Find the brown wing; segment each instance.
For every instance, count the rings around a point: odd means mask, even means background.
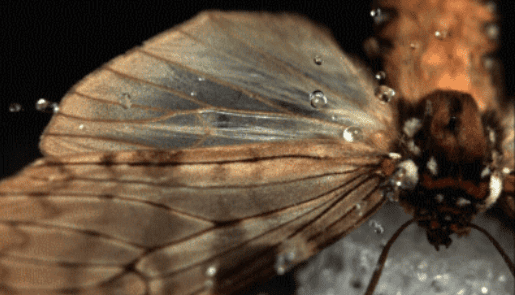
[[[228,294],[274,274],[282,267],[292,266],[306,259],[328,244],[355,228],[377,210],[383,200],[377,189],[381,179],[376,173],[382,157],[367,145],[334,141],[306,141],[299,143],[278,143],[169,151],[143,151],[93,154],[41,159],[16,176],[1,183],[2,244],[1,249],[2,290],[11,294],[55,294],[62,292],[85,294],[215,294]],[[276,265],[282,258],[285,265]]]

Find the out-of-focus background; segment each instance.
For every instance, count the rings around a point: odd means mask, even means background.
[[[112,58],[138,45],[152,36],[186,20],[205,9],[285,11],[300,13],[330,28],[343,50],[364,60],[363,41],[374,33],[370,15],[371,5],[365,1],[329,3],[318,1],[283,1],[288,4],[259,1],[237,4],[215,1],[199,4],[194,1],[169,1],[165,4],[151,1],[133,2],[122,2],[117,6],[110,2],[101,3],[75,2],[54,4],[42,2],[27,3],[11,1],[0,8],[0,27],[2,32],[0,72],[0,145],[0,178],[11,175],[40,156],[37,146],[40,134],[52,115],[35,111],[35,102],[40,98],[58,102],[69,88],[87,74]],[[493,248],[484,246],[484,238],[474,235],[471,239],[456,241],[449,250],[434,251],[427,242],[424,234],[415,228],[410,231],[405,240],[395,243],[392,257],[399,259],[390,267],[388,279],[393,283],[386,284],[379,294],[396,294],[395,286],[404,286],[404,294],[447,294],[460,292],[460,287],[447,267],[464,267],[463,278],[458,278],[471,286],[464,294],[485,290],[490,294],[502,294],[502,290],[496,293],[493,287],[482,289],[476,277],[488,277],[487,285],[499,279],[496,272],[500,266],[499,262],[492,262],[492,267],[483,266],[495,255]],[[377,235],[372,227],[367,225],[347,239],[345,244],[339,245],[315,259],[303,269],[279,280],[286,280],[294,276],[298,278],[297,290],[299,294],[350,294],[350,290],[361,294],[371,272],[370,266],[375,263],[381,241],[389,237],[404,218],[395,206],[389,206],[384,209],[383,216],[375,218],[387,231],[382,235]],[[515,75],[514,32],[513,13],[515,9],[515,1],[505,0],[498,2],[498,10],[505,16],[501,20],[502,33],[501,50],[498,55],[504,65],[507,81],[513,81]],[[14,113],[8,111],[11,103],[19,103],[24,110]],[[515,83],[507,83],[506,91],[508,95],[515,95]],[[492,231],[500,230],[500,236],[506,236],[498,225],[493,224]],[[465,252],[466,246],[472,244],[474,252]],[[465,266],[464,261],[472,263]]]

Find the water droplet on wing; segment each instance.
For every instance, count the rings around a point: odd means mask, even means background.
[[[343,133],[343,138],[348,142],[354,142],[363,139],[363,132],[361,128],[352,126],[347,128],[346,128]]]
[[[319,55],[315,56],[314,61],[316,65],[322,65],[322,61],[323,63],[321,56],[317,56]]]
[[[36,103],[36,110],[41,112],[50,113],[56,113],[59,111],[59,107],[57,103],[55,102],[48,101],[48,100],[44,98],[40,98]]]
[[[316,90],[309,94],[310,102],[311,106],[315,108],[321,108],[327,105],[327,99],[323,92],[319,90]]]
[[[386,103],[392,101],[395,97],[396,95],[396,91],[393,89],[385,85],[381,85],[377,87],[375,91],[376,98],[377,98],[381,101]]]

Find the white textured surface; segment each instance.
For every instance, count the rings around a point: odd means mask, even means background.
[[[454,236],[452,245],[447,249],[441,247],[438,252],[428,243],[424,232],[415,225],[410,225],[392,247],[378,285],[374,294],[429,294],[491,294],[515,294],[514,281],[502,258],[487,238],[478,232],[473,230],[469,237],[458,238]],[[397,204],[387,204],[368,222],[345,238],[319,254],[302,268],[298,269],[295,275],[297,280],[297,294],[303,295],[364,294],[381,250],[381,243],[387,240],[401,224],[410,218]],[[487,229],[501,244],[513,261],[514,243],[513,233],[504,229],[497,220],[480,216],[474,222]],[[378,221],[386,231],[380,235],[374,232],[374,227],[369,225],[372,220]]]

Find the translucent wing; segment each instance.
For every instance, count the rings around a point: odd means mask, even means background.
[[[1,292],[14,294],[229,294],[299,263],[358,226],[379,208],[383,199],[377,188],[381,182],[380,165],[396,132],[391,127],[392,114],[390,106],[375,100],[373,86],[361,70],[340,52],[327,32],[297,16],[285,14],[206,12],[187,23],[160,35],[126,54],[116,58],[78,83],[64,98],[57,113],[43,135],[41,146],[47,157],[31,165],[18,175],[0,184],[2,233],[0,248]]]
[[[69,91],[62,101],[59,113],[55,115],[42,137],[41,148],[46,155],[59,155],[88,151],[109,151],[147,148],[160,149],[223,145],[269,141],[279,141],[308,138],[340,138],[345,127],[354,126],[363,128],[367,134],[384,129],[393,123],[391,108],[375,99],[374,90],[366,72],[344,55],[327,31],[298,16],[287,14],[204,12],[189,22],[161,34],[148,41],[144,45],[114,59],[86,77]],[[322,60],[318,65],[315,59]]]

